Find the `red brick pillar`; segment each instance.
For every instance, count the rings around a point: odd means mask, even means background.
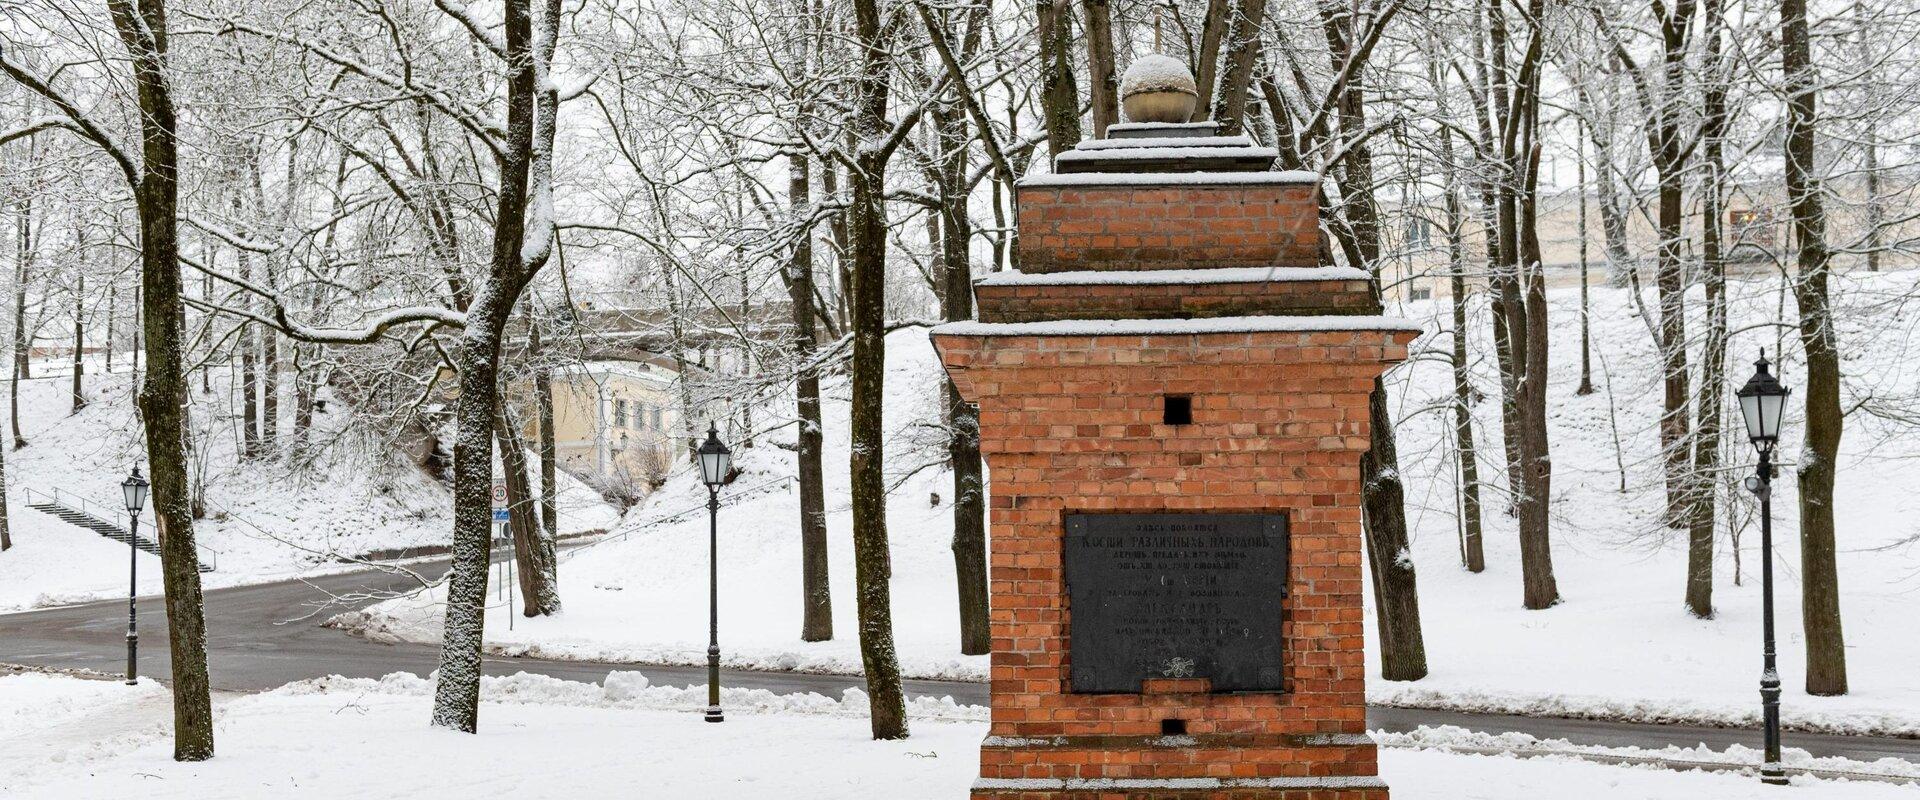
[[[1171,176],[1122,172],[1105,186],[1098,174],[1046,176],[1020,187],[1022,263],[1051,273],[995,275],[977,284],[981,321],[943,324],[932,335],[944,364],[965,398],[980,405],[982,448],[990,473],[991,725],[972,797],[978,800],[1166,800],[1174,798],[1385,800],[1372,741],[1365,733],[1360,457],[1369,445],[1368,394],[1376,375],[1405,356],[1416,326],[1378,315],[1363,271],[1315,266],[1307,256],[1318,251],[1315,180],[1295,173],[1196,173]],[[1278,615],[1253,624],[1281,642],[1268,684],[1255,691],[1215,691],[1211,677],[1172,671],[1138,680],[1139,691],[1076,691],[1065,541],[1070,514],[1278,514],[1286,519],[1285,571]]]

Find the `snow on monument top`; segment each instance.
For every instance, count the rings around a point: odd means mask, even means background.
[[[1197,95],[1197,82],[1185,64],[1179,60],[1162,54],[1153,54],[1137,58],[1124,73],[1119,88],[1120,96],[1124,98],[1141,92],[1174,91]]]

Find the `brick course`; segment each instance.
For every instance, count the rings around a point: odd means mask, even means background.
[[[1321,281],[1258,281],[1223,283],[1147,284],[1131,283],[1050,285],[975,285],[974,291],[979,319],[985,322],[1020,322],[1077,319],[1156,318],[1196,318],[1257,315],[1378,314],[1379,307],[1366,280],[1333,279]]]
[[[1312,266],[1319,265],[1318,183],[1172,184],[1164,186],[1022,186],[1017,189],[1020,270],[1039,273],[1081,270],[1145,270],[1217,267]]]

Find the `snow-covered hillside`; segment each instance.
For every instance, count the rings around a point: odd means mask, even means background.
[[[564,554],[559,570],[565,613],[555,618],[517,619],[509,631],[504,603],[490,609],[486,629],[491,651],[547,657],[704,665],[708,636],[708,544],[707,491],[684,461],[664,488],[631,512],[615,533],[597,544]],[[720,614],[723,660],[731,667],[857,674],[861,664],[855,636],[850,504],[847,481],[848,413],[844,380],[823,389],[827,510],[836,640],[802,643],[800,553],[795,457],[791,450],[769,445],[736,449],[741,475],[722,493],[730,502],[720,513]],[[924,329],[911,328],[889,335],[885,420],[890,494],[888,523],[893,561],[893,610],[902,665],[908,676],[984,679],[987,659],[959,655],[957,592],[950,550],[952,479],[943,464],[944,444],[927,426],[939,424],[943,377]],[[436,591],[344,615],[338,624],[378,637],[438,642],[444,594]],[[774,435],[793,442],[791,428]]]
[[[1452,476],[1449,366],[1442,359],[1417,359],[1393,372],[1398,435],[1431,675],[1416,683],[1369,682],[1370,700],[1384,703],[1660,720],[1758,724],[1760,655],[1759,531],[1752,495],[1736,491],[1740,576],[1735,586],[1733,540],[1722,515],[1714,582],[1715,619],[1695,620],[1684,608],[1685,542],[1661,526],[1661,470],[1656,436],[1662,389],[1652,340],[1625,290],[1595,289],[1592,310],[1594,394],[1579,397],[1578,292],[1553,292],[1549,404],[1553,483],[1553,556],[1563,604],[1543,612],[1522,609],[1517,532],[1496,486],[1485,497],[1487,571],[1475,575],[1461,569]],[[1920,526],[1913,522],[1920,476],[1920,433],[1866,413],[1853,413],[1843,445],[1836,498],[1840,583],[1852,691],[1847,697],[1810,697],[1802,691],[1805,659],[1800,617],[1797,491],[1790,465],[1776,480],[1774,492],[1778,632],[1786,725],[1811,729],[1920,733],[1920,642],[1912,622],[1920,613]],[[1920,399],[1920,364],[1913,349],[1920,316],[1889,301],[1915,296],[1919,272],[1838,277],[1845,408],[1871,396],[1882,404]],[[1796,313],[1777,281],[1733,281],[1727,393],[1745,381],[1762,346],[1773,360],[1786,353],[1781,379],[1795,389],[1780,451],[1790,461],[1799,457],[1804,370],[1792,329],[1769,325]],[[1483,480],[1501,480],[1498,386],[1488,330],[1475,330],[1476,384],[1491,398],[1474,409]],[[1731,479],[1750,475],[1754,458],[1729,397]],[[1414,304],[1404,311],[1440,331],[1449,308],[1444,301]],[[1414,348],[1448,348],[1445,337],[1428,336]],[[1705,305],[1696,289],[1689,307]],[[1703,322],[1689,320],[1696,338]]]
[[[1477,386],[1490,398],[1474,408],[1486,496],[1487,571],[1471,575],[1459,566],[1448,409],[1452,381],[1445,361],[1428,355],[1394,370],[1391,380],[1431,674],[1414,683],[1369,682],[1370,699],[1378,703],[1746,725],[1758,718],[1759,648],[1758,535],[1750,496],[1734,497],[1742,574],[1735,586],[1732,540],[1723,526],[1715,576],[1715,619],[1694,620],[1683,607],[1684,542],[1659,526],[1660,465],[1655,458],[1659,379],[1648,333],[1624,290],[1597,287],[1593,293],[1595,395],[1575,396],[1578,374],[1577,292],[1554,292],[1551,396],[1554,479],[1554,561],[1564,603],[1545,612],[1522,609],[1514,521],[1502,513],[1497,379],[1485,330],[1473,330]],[[1920,683],[1911,679],[1920,648],[1910,620],[1920,613],[1920,545],[1898,543],[1914,536],[1912,487],[1920,485],[1920,443],[1891,423],[1856,413],[1843,448],[1839,509],[1842,591],[1853,693],[1820,699],[1801,693],[1797,530],[1791,469],[1776,482],[1776,517],[1781,655],[1787,724],[1806,729],[1920,733]],[[553,657],[703,663],[706,637],[706,521],[703,511],[661,526],[648,521],[700,506],[705,490],[683,473],[622,525],[627,537],[580,551],[560,569],[567,612],[555,619],[519,620],[510,632],[499,608],[487,623],[491,650]],[[799,552],[795,493],[778,484],[723,510],[721,520],[721,645],[730,665],[858,673],[853,633],[843,384],[827,407],[828,483],[838,641],[799,643]],[[894,559],[894,614],[904,668],[912,676],[984,678],[984,659],[957,656],[948,473],[937,466],[914,473],[893,492],[888,512]],[[1920,362],[1907,353],[1917,319],[1869,304],[1915,293],[1915,273],[1847,279],[1843,347],[1848,351],[1849,404],[1868,389],[1882,399],[1920,394]],[[922,330],[900,330],[889,339],[888,468],[898,476],[939,457],[915,442],[916,426],[937,420],[940,373]],[[1785,380],[1802,382],[1791,330],[1764,325],[1780,318],[1779,283],[1736,281],[1730,384],[1744,382],[1759,346],[1779,353],[1777,337],[1788,337]],[[374,635],[436,641],[440,611],[435,596],[394,600],[345,621]],[[794,474],[790,453],[763,445],[743,452],[739,492]],[[1445,330],[1445,301],[1402,309],[1434,332]],[[1728,446],[1736,477],[1752,462],[1743,439]],[[1415,345],[1415,353],[1449,346],[1432,332]],[[1789,421],[1787,454],[1798,451],[1798,417]]]
[[[218,569],[202,577],[209,588],[263,581],[352,567],[339,559],[390,549],[445,545],[451,530],[451,495],[447,487],[402,461],[378,442],[354,432],[349,409],[338,403],[316,418],[311,459],[237,459],[238,409],[211,405],[225,400],[227,375],[217,369],[209,396],[195,382],[194,426],[202,446],[188,466],[190,472],[204,477],[209,516],[196,522],[196,538],[217,559]],[[0,555],[0,612],[121,595],[126,591],[127,547],[28,507],[27,492],[42,496],[56,489],[68,498],[84,498],[116,521],[122,520],[120,483],[136,463],[145,470],[142,435],[129,395],[132,385],[124,360],[113,374],[97,368],[86,377],[89,406],[70,415],[69,377],[59,374],[20,382],[21,428],[30,446],[7,453],[8,503],[14,547]],[[617,513],[578,482],[564,481],[562,533],[607,529],[617,521]],[[141,593],[161,591],[158,557],[138,554]],[[291,402],[282,401],[282,433],[291,430]]]

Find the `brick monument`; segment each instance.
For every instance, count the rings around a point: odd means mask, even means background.
[[[980,406],[981,446],[990,471],[991,724],[973,800],[1386,800],[1373,743],[1365,731],[1360,458],[1369,446],[1368,392],[1383,369],[1404,358],[1416,326],[1380,315],[1363,271],[1319,265],[1318,175],[1271,171],[1274,153],[1243,138],[1215,136],[1211,124],[1124,124],[1058,158],[1054,174],[1027,178],[1018,186],[1020,273],[998,273],[975,283],[979,320],[935,327],[934,344],[963,397]]]

